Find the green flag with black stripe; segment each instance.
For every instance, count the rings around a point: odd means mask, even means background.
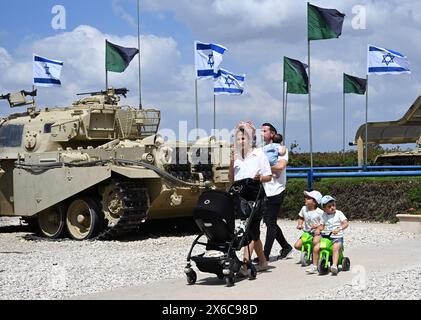
[[[287,84],[287,93],[296,94],[308,94],[308,76],[306,71],[307,65],[297,60],[286,57],[284,57],[284,80]]]
[[[326,39],[337,38],[341,35],[345,14],[342,13],[335,9],[328,9],[322,8],[312,5],[308,2],[308,40],[317,40]]]
[[[124,72],[129,65],[132,60],[140,51],[136,48],[127,48],[116,45],[110,42],[106,41],[106,71],[117,72],[119,73]]]
[[[343,82],[343,87],[344,93],[353,93],[361,95],[364,95],[366,91],[367,81],[366,79],[362,78],[355,77],[344,73]]]

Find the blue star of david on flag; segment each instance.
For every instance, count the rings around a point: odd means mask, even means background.
[[[213,55],[212,53],[211,55],[209,55],[208,65],[213,69],[214,65],[215,65]]]
[[[52,77],[52,76],[49,70],[50,69],[47,63],[44,63],[44,66],[43,66],[45,70],[45,74],[51,77]]]
[[[370,45],[368,46],[367,63],[367,74],[376,74],[380,75],[385,74],[400,74],[405,73],[410,74],[411,72],[409,68],[409,62],[406,56],[396,51]]]
[[[245,75],[237,75],[230,72],[221,68],[218,73],[215,77],[214,86],[214,95],[220,95],[224,94],[227,95],[241,95],[244,91]]]
[[[230,75],[226,76],[222,76],[225,78],[225,84],[229,86],[227,87],[232,87],[230,86],[235,84],[234,81],[235,79]]]
[[[218,72],[220,64],[221,64],[223,59],[223,55],[227,49],[221,45],[208,43],[204,43],[195,41],[194,45],[195,49],[195,75],[197,79],[213,79]]]
[[[37,86],[50,87],[54,87],[61,86],[61,81],[60,81],[62,66],[63,68],[63,61],[53,60],[35,55],[34,54],[33,63],[33,85]]]
[[[383,55],[383,59],[382,63],[385,63],[387,67],[391,62],[392,64],[395,57],[390,54],[389,52],[387,55]]]

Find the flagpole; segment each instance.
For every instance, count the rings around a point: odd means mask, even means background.
[[[343,157],[345,157],[345,124],[346,126],[345,117],[345,91],[344,89],[343,96]]]
[[[196,110],[196,125],[197,137],[195,138],[199,139],[199,124],[198,107],[198,81],[199,80],[195,79],[195,92]]]
[[[283,132],[284,142],[285,140],[285,135],[286,131],[285,127],[286,123],[285,104],[285,89],[286,83],[287,82],[283,81],[283,103],[282,108],[283,114],[282,112],[283,120],[282,118],[283,124]]]
[[[214,123],[213,128],[214,126],[214,131],[216,131],[216,96],[214,93]]]
[[[365,164],[367,167],[368,163],[368,75],[367,73],[366,80],[366,117],[365,136]]]
[[[36,95],[35,94],[32,98],[32,103],[34,111],[35,111],[36,104],[36,100],[35,99]],[[35,85],[32,85],[32,92],[36,91],[35,90]]]
[[[288,102],[288,83],[286,83],[286,87],[285,100],[285,115],[284,118],[285,116],[284,132],[285,130],[283,138],[284,144],[285,146],[286,144],[286,132],[287,118]]]
[[[108,79],[107,62],[107,38],[105,41],[105,52],[106,50],[105,57],[105,91],[109,90],[108,89]]]
[[[138,56],[138,76],[139,96],[139,109],[142,109],[142,102],[141,83],[141,59],[140,54],[141,56],[140,46],[141,42],[140,25],[140,0],[138,0],[137,3],[137,8],[138,36],[138,51],[139,49]]]
[[[310,147],[310,164],[312,170],[313,168],[313,152],[312,133],[312,122],[311,103],[311,80],[310,55],[310,40],[308,40],[308,82],[309,80],[308,86],[309,106],[309,127]]]

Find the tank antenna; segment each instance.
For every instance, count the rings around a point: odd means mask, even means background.
[[[140,0],[137,0],[137,8],[138,36],[138,51],[139,49],[138,58],[138,73],[139,93],[139,108],[141,111],[142,107],[142,103],[141,84],[141,50],[140,46],[141,42],[140,25]]]

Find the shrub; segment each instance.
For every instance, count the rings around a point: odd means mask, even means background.
[[[390,178],[348,178],[340,179],[326,178],[314,183],[314,189],[319,191],[324,195],[329,194],[337,199],[338,209],[344,212],[348,219],[353,220],[388,222],[394,223],[398,221],[396,214],[407,213],[409,208],[415,208],[418,212],[421,208],[421,178],[416,177],[412,178],[406,177],[392,177]],[[287,185],[287,194],[284,201],[281,216],[285,218],[293,219],[297,219],[298,213],[304,204],[304,197],[303,192],[307,187],[307,181],[304,179],[289,179]]]

